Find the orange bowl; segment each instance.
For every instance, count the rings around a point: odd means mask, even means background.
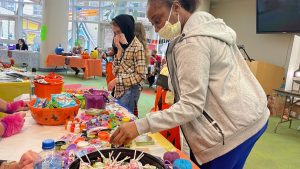
[[[79,100],[75,100],[77,104],[77,106],[65,108],[47,109],[49,108],[37,108],[33,107],[34,104],[36,100],[32,100],[29,104],[29,108],[31,112],[31,114],[33,118],[37,123],[42,125],[53,126],[64,125],[66,122],[66,120],[72,120],[77,116],[80,106],[80,102]]]

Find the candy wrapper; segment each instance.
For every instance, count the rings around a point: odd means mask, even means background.
[[[77,105],[77,104],[70,94],[65,93],[63,94],[52,94],[52,102],[57,103],[58,106],[62,108],[71,107],[73,107]]]
[[[37,98],[35,103],[33,107],[38,108],[45,108],[47,104],[47,100],[46,99],[38,98]]]

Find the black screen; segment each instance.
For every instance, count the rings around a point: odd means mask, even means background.
[[[262,33],[283,32],[300,32],[300,0],[257,0],[257,33]]]

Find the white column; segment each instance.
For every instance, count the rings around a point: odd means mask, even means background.
[[[45,25],[47,28],[46,40],[45,41],[41,41],[40,61],[40,65],[41,69],[46,68],[45,62],[48,55],[54,53],[55,48],[60,44],[61,44],[64,49],[67,50],[68,40],[68,21],[69,1],[67,0],[44,0],[43,3],[43,12],[42,25]]]
[[[200,5],[198,9],[198,10],[203,11],[210,12],[210,10],[211,0],[198,0],[200,1]]]

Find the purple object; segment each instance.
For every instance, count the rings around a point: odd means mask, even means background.
[[[77,149],[77,145],[75,144],[71,144],[67,147],[66,152],[68,153],[72,150],[73,150]]]
[[[8,47],[8,50],[16,50],[16,45],[12,44],[11,43]]]
[[[172,165],[174,161],[180,158],[180,155],[176,152],[166,152],[163,157],[164,161],[167,161],[171,163]]]
[[[85,97],[86,109],[94,108],[97,109],[105,109],[106,105],[109,101],[108,97],[109,95],[110,94],[106,91],[102,90],[95,90],[91,89],[87,92],[85,92],[84,97]]]

